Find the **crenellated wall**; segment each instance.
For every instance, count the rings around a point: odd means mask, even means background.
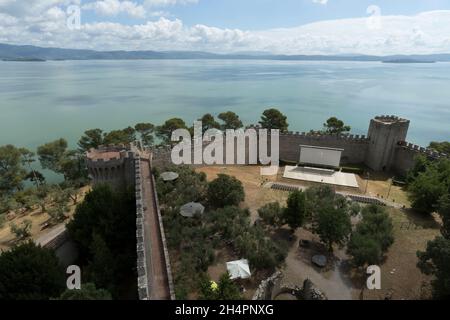
[[[338,148],[343,150],[341,161],[341,165],[356,164],[364,165],[375,171],[383,171],[404,174],[413,167],[415,157],[420,154],[436,159],[440,157],[446,157],[449,155],[439,154],[425,148],[409,144],[405,142],[410,123],[410,121],[393,115],[378,116],[371,120],[367,136],[363,135],[342,134],[338,135],[327,135],[316,133],[307,133],[293,132],[281,133],[279,139],[280,152],[279,157],[281,161],[294,162],[298,162],[300,155],[300,145],[309,145],[321,147]],[[154,162],[155,166],[163,166],[171,162],[171,146],[165,146],[154,149]],[[250,126],[258,131],[261,128],[257,126]],[[246,158],[248,161],[248,149],[246,149]],[[270,139],[267,146],[270,151]],[[205,147],[209,143],[204,143]],[[225,156],[223,163],[225,163]]]
[[[308,145],[322,147],[339,148],[344,149],[341,160],[341,164],[363,164],[369,147],[368,139],[364,136],[356,135],[323,135],[308,133],[291,132],[280,135],[280,160],[292,162],[298,162],[300,158],[300,145]]]
[[[427,157],[431,159],[440,159],[438,158],[448,157],[448,155],[441,153],[435,151],[430,149],[424,148],[414,144],[405,142],[400,142],[397,147],[395,151],[394,164],[393,170],[403,175],[405,175],[409,169],[411,169],[414,165],[414,160],[418,155],[422,155]]]

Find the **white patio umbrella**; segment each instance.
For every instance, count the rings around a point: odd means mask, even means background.
[[[172,181],[176,180],[179,176],[179,174],[174,172],[165,172],[161,174],[161,178],[166,182],[168,181]]]
[[[244,259],[235,261],[228,262],[226,263],[227,267],[227,269],[230,275],[230,279],[239,279],[237,278],[245,279],[249,278],[251,275],[248,260]]]
[[[191,202],[184,205],[180,208],[180,214],[185,217],[192,217],[196,214],[203,214],[205,209],[205,207],[199,203]]]

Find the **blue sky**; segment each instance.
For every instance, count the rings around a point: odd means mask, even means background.
[[[363,17],[367,16],[366,9],[373,4],[379,6],[383,15],[413,15],[427,11],[450,9],[450,0],[328,0],[326,4],[316,3],[312,0],[199,0],[193,3],[153,7],[155,11],[165,11],[172,17],[179,18],[187,25],[205,24],[223,28],[235,28],[249,30],[258,30],[285,27],[296,27],[300,25],[323,20],[328,20]],[[131,18],[124,13],[108,19],[126,24],[132,24],[146,19]],[[102,21],[106,17],[92,13],[85,13],[85,18],[87,22]],[[144,5],[145,0],[135,0],[137,4]],[[85,0],[81,3],[93,2]]]
[[[0,42],[95,49],[103,50],[118,49],[192,50],[197,49],[218,52],[255,51],[268,51],[276,53],[362,53],[373,54],[450,52],[450,0],[26,0],[0,0]],[[80,10],[81,26],[67,30],[68,13],[66,8],[75,4]]]
[[[181,18],[185,23],[214,25],[223,28],[235,28],[253,30],[284,27],[294,27],[315,21],[360,17],[367,16],[366,11],[369,5],[378,5],[384,15],[399,14],[410,15],[425,11],[450,9],[450,1],[434,0],[386,0],[382,1],[364,0],[329,0],[326,5],[315,3],[311,0],[204,0],[195,5],[177,7],[173,9],[173,13]]]

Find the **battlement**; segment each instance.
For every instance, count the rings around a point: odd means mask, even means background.
[[[431,158],[437,159],[442,158],[449,157],[449,155],[442,153],[437,152],[433,149],[425,148],[415,144],[402,141],[398,143],[399,146],[406,150],[413,151],[419,154],[421,154]]]
[[[410,122],[409,120],[401,118],[397,116],[391,115],[380,115],[382,116],[377,116],[373,119],[376,121],[385,124],[406,123],[405,124]]]
[[[288,136],[296,137],[311,138],[311,139],[327,141],[342,140],[354,142],[369,142],[368,138],[364,135],[344,134],[325,134],[318,132],[294,132],[290,131],[285,133],[280,133],[280,139],[283,139],[283,137],[290,137]]]

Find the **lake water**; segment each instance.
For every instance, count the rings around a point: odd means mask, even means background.
[[[426,146],[432,140],[450,140],[450,63],[424,64],[387,64],[367,62],[309,62],[169,60],[165,61],[72,61],[50,62],[0,62],[0,145],[8,143],[33,149],[45,142],[64,136],[73,147],[85,129],[96,128],[107,130],[122,128],[140,122],[150,122],[158,124],[171,117],[182,117],[188,124],[206,113],[218,114],[223,111],[232,110],[239,114],[245,123],[257,123],[262,111],[270,106],[276,106],[287,115],[291,131],[307,131],[321,128],[324,121],[331,116],[337,116],[352,126],[353,134],[366,134],[370,119],[376,115],[392,114],[411,119],[408,141]]]

